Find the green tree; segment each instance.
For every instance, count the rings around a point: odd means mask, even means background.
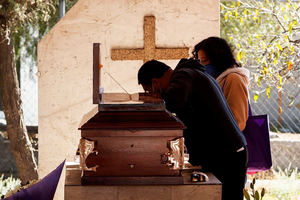
[[[221,36],[231,42],[235,50],[237,60],[252,71],[254,75],[254,79],[257,85],[261,89],[255,92],[254,99],[256,101],[260,93],[265,92],[268,97],[270,97],[270,91],[271,87],[275,87],[279,91],[283,91],[282,88],[285,83],[292,82],[299,88],[298,80],[300,73],[300,56],[299,52],[300,48],[300,3],[298,2],[272,0],[260,1],[239,0],[230,2],[221,2],[221,6],[220,10],[221,16]],[[294,103],[295,96],[290,96],[290,104]],[[296,95],[300,93],[296,91]],[[262,87],[262,82],[265,86]]]
[[[21,68],[21,52],[22,47],[25,47],[25,51],[22,52],[25,53],[24,57],[29,58],[32,62],[30,66],[31,70],[37,66],[37,47],[38,43],[46,34],[59,20],[59,1],[53,1],[53,12],[49,14],[49,18],[45,21],[43,17],[39,16],[38,20],[23,24],[22,26],[17,28],[13,35],[13,39],[15,51],[15,59],[16,63],[17,71]],[[78,0],[66,0],[65,4],[66,8],[66,13]]]
[[[19,83],[18,82],[16,69],[14,44],[13,39],[13,34],[20,30],[20,28],[29,23],[33,23],[39,21],[48,21],[54,9],[52,0],[42,0],[44,1],[36,0],[0,0],[0,89],[4,112],[7,124],[7,130],[9,139],[11,143],[11,150],[15,158],[18,170],[18,174],[23,184],[27,183],[29,180],[38,179],[37,166],[33,156],[32,148],[23,119],[23,113],[21,104]]]

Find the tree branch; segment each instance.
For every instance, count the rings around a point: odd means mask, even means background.
[[[274,36],[270,41],[267,46],[268,46],[272,43],[274,43],[272,42],[280,36]],[[262,57],[264,57],[267,52],[268,49],[266,49],[263,54]]]
[[[279,24],[282,28],[285,32],[286,30],[284,26],[283,26],[277,15],[273,12],[272,11],[272,15],[275,17]]]

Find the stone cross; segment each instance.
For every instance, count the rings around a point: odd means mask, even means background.
[[[188,56],[188,52],[189,48],[188,47],[180,48],[156,48],[155,41],[155,17],[153,16],[145,16],[144,19],[144,48],[132,49],[112,49],[111,52],[111,56],[112,60],[142,60],[145,62],[144,63],[148,61],[153,59],[160,60],[170,60],[174,59],[187,58]]]

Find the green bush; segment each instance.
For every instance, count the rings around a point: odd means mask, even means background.
[[[21,182],[19,179],[16,179],[11,176],[5,179],[4,180],[4,176],[3,173],[0,177],[0,198],[1,198],[7,194],[5,193],[9,193],[7,192],[14,190],[15,188],[20,186]]]
[[[282,170],[284,169],[281,169],[278,165],[277,170],[273,170],[273,172],[275,176],[276,179],[288,179],[295,180],[300,179],[300,172],[299,172],[297,167],[293,169],[291,169],[291,162],[288,167],[286,169]]]
[[[291,169],[291,164],[285,169],[281,169],[279,166],[276,171],[275,169],[273,172],[275,176],[275,180],[277,180],[277,182],[271,186],[268,190],[268,195],[270,199],[287,200],[299,200],[300,198],[300,173],[297,168]]]
[[[253,178],[252,183],[250,185],[250,190],[244,189],[244,198],[247,200],[253,199],[256,200],[262,200],[265,194],[265,188],[262,188],[260,193],[257,189],[256,191],[255,186],[256,180],[257,179]]]

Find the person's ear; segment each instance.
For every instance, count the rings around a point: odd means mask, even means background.
[[[160,83],[159,84],[159,79],[157,78],[153,78],[152,81],[152,87],[157,88],[158,87]]]
[[[152,86],[154,84],[158,84],[159,83],[159,79],[157,78],[153,78],[152,81]]]
[[[153,94],[161,93],[160,92],[160,82],[158,78],[153,78],[152,81],[152,90]]]

